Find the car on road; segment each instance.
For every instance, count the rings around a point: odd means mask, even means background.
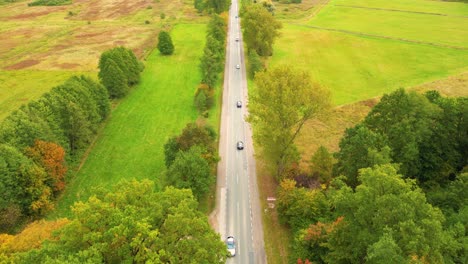
[[[237,108],[241,108],[242,106],[242,102],[241,101],[237,101],[236,104]]]
[[[230,254],[230,257],[234,257],[236,253],[236,245],[235,240],[233,236],[228,236],[226,240],[226,242],[227,248]]]
[[[240,65],[238,63],[236,66],[236,69],[240,69]]]
[[[236,40],[237,43],[239,41],[239,37],[236,37],[235,41]]]
[[[239,150],[243,150],[244,148],[244,143],[242,141],[238,141],[236,147],[237,145],[237,149]]]

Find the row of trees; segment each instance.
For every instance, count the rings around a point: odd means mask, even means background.
[[[103,190],[85,202],[77,202],[73,207],[73,216],[71,220],[60,224],[62,227],[49,239],[36,249],[30,249],[39,246],[30,244],[23,248],[12,249],[12,245],[5,247],[0,247],[0,262],[5,263],[225,263],[227,252],[224,244],[208,224],[207,217],[197,210],[197,203],[190,190],[181,190],[170,187],[157,192],[152,181],[145,180],[140,182],[136,181],[123,181],[116,185],[112,191]]]
[[[140,81],[140,74],[144,67],[142,63],[139,62],[132,50],[126,48],[121,46],[108,50],[101,54],[98,67],[99,71],[98,76],[104,86],[106,87],[111,98],[120,98],[125,96],[129,91],[129,87],[136,84]]]
[[[177,188],[186,188],[191,189],[195,197],[200,198],[207,194],[215,180],[213,169],[218,161],[216,142],[216,134],[213,128],[204,124],[198,123],[188,123],[179,136],[170,137],[164,147],[165,161],[167,169],[166,177],[167,181],[167,185],[171,185]]]
[[[102,54],[99,63],[100,70],[98,75],[104,86],[84,76],[73,77],[36,100],[31,102],[12,113],[0,124],[0,188],[4,194],[0,198],[0,232],[9,231],[13,227],[18,224],[20,219],[33,218],[42,215],[53,207],[53,201],[65,187],[66,162],[73,162],[79,160],[81,155],[93,140],[101,124],[110,113],[110,104],[109,97],[115,98],[124,96],[128,91],[128,87],[139,82],[142,65],[136,58],[132,51],[123,47],[118,47],[107,51]]]
[[[318,177],[327,189],[313,189],[298,187],[307,185],[291,180],[283,180],[278,195],[278,212],[282,221],[292,228],[295,237],[292,247],[292,260],[313,261],[320,263],[388,263],[464,263],[468,250],[466,239],[466,230],[468,215],[466,188],[468,187],[468,173],[462,171],[467,164],[468,98],[446,98],[434,91],[424,94],[408,93],[401,89],[383,97],[363,121],[355,127],[348,129],[340,143],[340,151],[333,156],[323,147],[319,148],[311,160],[311,177]]]
[[[51,209],[53,200],[64,187],[64,176],[66,172],[65,160],[76,160],[84,150],[91,142],[100,125],[110,112],[110,104],[107,91],[103,86],[86,77],[82,76],[71,78],[61,85],[57,86],[37,100],[33,101],[10,114],[0,125],[0,188],[2,192],[0,199],[0,209],[2,217],[0,224],[1,231],[5,231],[15,225],[21,216],[38,216]]]
[[[203,54],[199,65],[202,77],[201,83],[197,89],[195,96],[195,105],[202,114],[209,109],[214,104],[214,89],[224,68],[225,56],[226,35],[227,28],[225,19],[218,15],[213,15],[207,27],[206,40]]]

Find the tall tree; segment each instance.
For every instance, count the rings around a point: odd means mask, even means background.
[[[33,160],[45,170],[48,175],[49,179],[47,181],[51,183],[47,184],[55,191],[53,192],[59,192],[63,190],[65,186],[65,181],[64,177],[67,170],[65,163],[65,152],[63,148],[55,143],[38,140],[36,140],[34,146],[27,148],[26,155],[33,159]]]
[[[276,39],[279,35],[279,29],[281,29],[282,25],[272,14],[259,4],[251,4],[246,7],[242,16],[243,38],[249,51],[254,50],[261,56],[271,56],[273,53],[273,45]]]
[[[158,43],[157,47],[161,54],[165,55],[169,55],[173,54],[174,50],[174,46],[171,37],[168,32],[164,31],[161,31],[158,36]]]
[[[129,90],[126,77],[124,73],[112,59],[109,59],[104,67],[100,72],[100,77],[103,84],[106,87],[111,98],[120,98],[126,95]]]
[[[258,142],[262,147],[262,154],[273,170],[275,175],[280,178],[288,166],[294,161],[298,160],[298,153],[294,141],[306,121],[317,116],[330,107],[330,95],[328,91],[318,84],[313,82],[307,73],[295,70],[289,66],[282,66],[264,72],[258,73],[255,78],[256,92],[250,101],[250,113],[249,120],[255,127],[254,132],[254,136]]]
[[[359,169],[370,167],[381,164],[386,164],[392,161],[390,157],[391,153],[390,149],[386,144],[386,138],[378,133],[372,131],[362,125],[357,125],[356,127],[347,129],[343,137],[340,142],[340,151],[336,154],[337,162],[335,166],[335,175],[344,175],[347,179],[347,183],[353,188],[358,185],[358,175]]]
[[[174,161],[167,171],[167,179],[169,184],[174,186],[177,188],[186,188],[191,189],[196,197],[199,198],[206,194],[209,190],[210,185],[214,182],[214,177],[211,173],[211,169],[208,162],[203,157],[203,153],[205,152],[201,146],[193,146],[189,150],[178,152]]]
[[[311,158],[310,167],[311,172],[312,176],[317,177],[321,183],[328,183],[331,179],[334,162],[333,156],[326,147],[320,146]]]

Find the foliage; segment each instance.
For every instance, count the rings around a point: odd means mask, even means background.
[[[50,241],[46,243],[38,250],[33,250],[19,255],[21,263],[39,263],[47,261],[75,263],[79,262],[86,263],[96,262],[115,263],[126,263],[130,262],[143,263],[224,263],[226,259],[226,249],[219,237],[209,226],[206,216],[196,210],[197,204],[189,190],[180,190],[172,188],[167,188],[162,192],[155,192],[152,182],[146,180],[141,182],[134,181],[122,182],[115,187],[115,191],[103,193],[92,197],[86,202],[79,202],[74,205],[73,210],[74,216],[71,223],[67,224],[57,235],[57,241]]]
[[[140,80],[140,72],[143,70],[133,51],[124,47],[116,47],[102,53],[98,64],[99,71],[98,76],[108,91],[110,96],[113,98],[117,98],[125,96],[128,92],[128,87],[138,83]]]
[[[157,47],[161,54],[165,55],[169,55],[173,54],[174,50],[174,46],[171,38],[168,32],[164,31],[161,31],[158,36],[158,43]]]
[[[326,147],[320,146],[311,158],[310,165],[310,170],[313,177],[317,177],[321,183],[328,183],[331,179],[333,166],[335,161],[333,157]]]
[[[72,0],[37,0],[27,4],[29,5],[27,6],[56,6],[67,5],[72,4]]]
[[[210,164],[208,162],[203,156],[205,152],[202,146],[196,145],[185,151],[179,151],[176,156],[175,159],[168,169],[166,178],[169,185],[172,185],[177,188],[182,188],[191,189],[195,197],[199,198],[206,194],[210,189],[211,184],[213,183],[215,179],[211,172]]]
[[[298,159],[298,153],[294,143],[295,139],[305,122],[311,118],[316,117],[330,106],[330,96],[328,91],[316,83],[312,82],[311,77],[304,72],[298,71],[288,66],[281,66],[267,71],[258,73],[255,78],[256,88],[256,92],[250,100],[249,117],[249,122],[255,125],[254,136],[259,144],[262,145],[262,154],[277,178],[281,178],[288,166]]]
[[[280,220],[284,223],[286,223],[294,230],[305,228],[309,225],[316,222],[329,211],[329,203],[323,193],[318,190],[311,190],[304,188],[297,188],[294,180],[285,179],[280,183],[280,187],[278,191],[277,210],[280,216]]]
[[[65,182],[64,177],[67,170],[65,163],[65,151],[61,146],[54,143],[40,140],[36,140],[34,146],[27,148],[25,152],[28,157],[29,157],[44,169],[48,176],[49,177],[48,184],[55,192],[59,192],[63,190],[65,186]]]
[[[166,167],[169,168],[172,164],[175,159],[178,152],[181,151],[187,151],[194,146],[201,146],[204,150],[203,157],[207,160],[210,165],[212,165],[217,162],[218,158],[217,157],[216,138],[216,134],[214,130],[210,126],[197,123],[188,123],[179,136],[169,138],[167,142],[164,146],[165,160]]]
[[[206,0],[204,7],[204,9],[211,9],[216,13],[218,14],[228,10],[230,5],[230,0]]]
[[[224,68],[225,51],[226,39],[226,32],[227,28],[225,20],[221,16],[217,15],[213,15],[209,23],[207,28],[206,41],[203,55],[200,60],[200,65],[199,65],[202,75],[202,84],[206,84],[210,89],[213,89],[217,82],[220,74]]]
[[[364,126],[360,125],[347,129],[339,145],[341,150],[335,155],[338,161],[335,167],[335,175],[345,175],[347,179],[346,183],[354,188],[358,185],[358,175],[359,169],[370,167],[380,164],[385,164],[391,162],[390,153],[390,149],[386,144],[386,138],[378,133],[373,132]]]
[[[262,61],[260,57],[255,50],[250,50],[248,54],[249,70],[249,74],[251,78],[254,78],[256,73],[261,71],[265,68]]]
[[[21,217],[26,217],[42,215],[53,207],[53,199],[58,192],[64,188],[65,161],[67,151],[71,160],[79,158],[76,154],[81,153],[89,144],[97,131],[99,125],[108,115],[110,108],[107,92],[104,87],[85,77],[72,77],[61,85],[54,88],[36,101],[31,102],[9,116],[0,125],[1,164],[0,183],[1,189],[5,191],[0,202],[0,210],[4,215],[0,224],[3,230],[8,230],[20,221]]]
[[[279,34],[278,30],[282,27],[281,23],[275,19],[273,15],[260,5],[254,4],[246,6],[242,16],[243,38],[249,51],[254,50],[261,56],[271,56],[273,53],[273,45]]]

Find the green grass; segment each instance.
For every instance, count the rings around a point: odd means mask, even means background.
[[[15,71],[0,71],[0,122],[14,110],[27,103],[32,100],[36,99],[46,92],[50,90],[51,88],[60,84],[71,76],[76,74],[80,74],[80,72],[61,71],[46,71],[24,70],[19,70]]]
[[[333,1],[314,18],[308,23],[311,25],[345,30],[395,38],[400,38],[455,46],[468,48],[468,18],[430,15],[400,12],[390,12],[388,11],[335,6],[336,1]],[[468,9],[465,14],[468,16]]]
[[[336,0],[331,3],[336,4],[347,5],[362,6],[376,8],[381,8],[420,12],[435,13],[459,16],[467,16],[468,12],[468,6],[466,3],[456,2],[450,2],[439,0],[395,0],[390,1],[386,0]]]
[[[274,65],[293,61],[295,66],[310,72],[316,80],[329,88],[332,92],[333,102],[338,105],[349,103],[377,96],[401,87],[407,87],[442,78],[468,70],[468,50],[460,50],[408,43],[385,39],[371,38],[314,29],[296,25],[285,24],[280,38],[274,46],[274,54],[269,65]]]
[[[175,54],[171,56],[161,56],[156,49],[148,58],[145,70],[142,75],[141,83],[121,103],[113,112],[81,170],[69,183],[64,195],[58,203],[58,208],[50,217],[60,217],[69,216],[69,208],[75,201],[87,199],[93,192],[93,188],[102,186],[106,187],[111,186],[122,179],[141,179],[148,178],[160,183],[161,176],[165,169],[164,163],[163,146],[168,138],[179,133],[188,122],[194,121],[197,117],[197,112],[193,104],[193,94],[200,80],[198,64],[205,38],[205,25],[197,24],[182,24],[174,27],[171,34],[175,45]]]

